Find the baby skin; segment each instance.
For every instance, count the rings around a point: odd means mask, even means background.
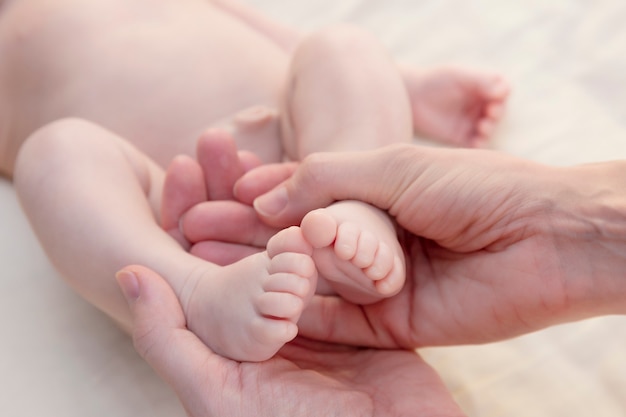
[[[301,224],[304,236],[315,249],[313,255],[320,277],[320,288],[325,281],[338,294],[349,301],[359,304],[370,304],[395,295],[401,290],[405,280],[405,262],[404,253],[398,241],[394,224],[386,213],[372,206],[356,201],[343,201],[307,214]],[[478,70],[450,67],[444,67],[427,71],[408,71],[404,78],[411,104],[413,129],[441,142],[458,146],[473,147],[484,145],[493,132],[502,115],[509,89],[507,83],[499,76]]]
[[[314,248],[313,256],[320,276],[320,288],[326,281],[334,292],[351,302],[359,304],[371,304],[396,294],[401,290],[405,280],[405,263],[404,252],[398,241],[394,224],[386,213],[370,205],[355,201],[343,201],[307,214],[300,223],[305,238]],[[403,78],[409,96],[414,131],[448,144],[467,147],[483,146],[492,134],[502,115],[509,88],[507,83],[497,75],[477,70],[457,67],[444,67],[426,71],[406,70]]]
[[[167,278],[186,311],[188,324],[208,345],[227,357],[243,360],[264,360],[294,335],[296,319],[316,286],[314,272],[284,266],[282,259],[313,259],[332,291],[356,302],[369,303],[393,295],[402,287],[404,262],[391,220],[361,203],[343,202],[310,214],[299,229],[278,233],[268,229],[251,244],[232,213],[222,213],[221,231],[231,228],[237,232],[205,239],[248,245],[246,256],[212,259],[213,266],[189,254],[158,226],[157,218],[161,216],[163,183],[168,184],[164,168],[176,154],[193,155],[197,136],[209,126],[235,124],[234,136],[240,148],[253,152],[265,163],[300,159],[313,152],[369,149],[410,140],[414,131],[453,145],[475,146],[486,138],[500,115],[507,89],[499,78],[481,72],[400,68],[368,37],[346,28],[304,37],[231,2],[196,0],[149,3],[123,0],[35,0],[28,2],[4,2],[0,12],[0,49],[3,61],[0,89],[0,173],[15,178],[19,198],[44,249],[63,277],[79,294],[127,328],[132,325],[126,304],[112,277],[123,265],[138,264],[149,266]],[[227,184],[210,199],[233,199]],[[257,105],[275,109],[276,115],[256,111],[239,112]],[[205,168],[206,176],[221,178],[213,166]],[[288,299],[280,309],[270,301],[277,298]],[[321,119],[327,131],[313,130]],[[246,352],[249,340],[259,342]],[[256,127],[262,127],[263,135],[255,135]],[[51,209],[63,201],[63,210]],[[287,130],[284,120],[295,122]],[[263,255],[268,241],[272,249]]]
[[[313,258],[319,274],[318,293],[329,294],[338,294],[347,300],[359,304],[369,304],[394,295],[401,290],[405,277],[404,253],[397,238],[394,224],[386,213],[370,205],[357,201],[341,201],[323,209],[316,210],[306,215],[301,224],[303,238],[313,247]],[[261,107],[255,107],[244,111],[234,117],[232,121],[218,125],[204,133],[201,140],[205,143],[214,141],[213,146],[221,146],[214,142],[227,141],[236,136],[238,141],[247,140],[270,140],[271,135],[277,135],[278,113],[274,110]],[[212,184],[212,198],[219,200],[233,191],[229,190],[216,191],[220,185]],[[177,221],[164,225],[175,238],[180,232]],[[207,222],[211,224],[242,224],[234,219],[220,219]],[[198,157],[211,161],[220,160],[220,156],[202,155],[204,149],[199,145]],[[213,246],[203,249],[197,245],[192,252],[200,256],[214,250]],[[211,169],[213,175],[204,174],[208,177],[216,178],[215,163],[207,162],[207,170]],[[198,237],[187,234],[190,240],[198,243]],[[192,234],[200,227],[190,227],[188,231]],[[188,181],[182,180],[178,183],[188,185]],[[172,172],[173,163],[169,173],[171,181]],[[230,161],[231,156],[221,161]],[[221,176],[232,177],[229,173]],[[181,173],[181,177],[190,177]],[[168,194],[175,194],[174,189]],[[209,143],[208,152],[212,149]]]
[[[280,112],[258,108],[234,119],[230,124],[221,126],[239,142],[254,142],[255,132],[265,143],[272,140],[266,136],[280,129],[270,127],[279,124],[288,158],[298,159],[318,150],[342,150],[342,144],[349,144],[349,149],[371,149],[385,144],[410,141],[412,131],[424,131],[437,140],[459,146],[478,146],[486,141],[501,116],[509,87],[499,76],[483,71],[449,67],[426,70],[407,69],[401,78],[379,53],[375,59],[364,53],[357,62],[367,62],[367,68],[381,68],[377,74],[387,73],[369,100],[373,102],[396,103],[391,118],[384,109],[368,108],[369,113],[364,113],[361,104],[363,97],[350,98],[355,89],[362,93],[368,87],[354,88],[354,81],[341,78],[356,71],[345,71],[344,57],[351,54],[336,54],[337,47],[325,48],[323,40],[305,42],[296,55],[294,62],[307,62],[310,66],[291,71],[292,85],[299,86],[288,92],[287,104]],[[405,278],[405,265],[403,249],[398,241],[394,224],[386,213],[369,205],[347,200],[310,213],[301,222],[303,236],[314,248],[313,255],[319,274],[318,293],[337,294],[353,303],[369,304],[397,294],[402,288]],[[313,103],[324,103],[328,96],[320,91],[335,91],[332,102],[313,110]],[[235,219],[214,219],[208,223],[239,224]],[[364,120],[356,127],[350,120]],[[316,68],[316,62],[324,62],[323,68]],[[340,44],[346,33],[339,33]],[[330,55],[336,59],[321,59]],[[212,135],[226,134],[213,131]],[[206,166],[206,171],[215,168]]]
[[[509,84],[498,74],[479,69],[456,66],[445,66],[423,70],[405,66],[400,69],[410,97],[414,131],[419,135],[439,141],[446,144],[463,147],[475,147],[484,146],[493,134],[502,116],[510,90]]]
[[[342,201],[325,208],[310,212],[303,218],[301,226],[304,238],[314,247],[313,258],[319,273],[334,291],[350,302],[358,304],[370,304],[392,296],[400,291],[405,281],[405,265],[403,251],[398,241],[394,225],[389,217],[383,212],[367,204],[357,201]]]
[[[311,255],[312,249],[297,226],[280,231],[269,240],[266,251],[249,256],[228,266],[220,267],[221,271],[217,273],[210,269],[200,274],[195,283],[195,288],[189,300],[185,314],[190,329],[205,341],[214,352],[238,361],[263,361],[269,359],[286,343],[296,337],[298,331],[296,323],[315,290],[317,273]]]
[[[369,205],[355,201],[342,201],[307,214],[301,222],[301,235],[312,248],[312,256],[319,275],[316,293],[337,294],[350,301],[359,304],[371,304],[395,295],[401,290],[405,280],[405,261],[403,249],[399,243],[394,223],[386,213]],[[508,86],[502,78],[492,73],[451,67],[422,72],[412,78],[405,78],[410,96],[416,130],[427,130],[440,141],[461,146],[476,146],[485,142],[492,133],[502,114],[508,92]],[[242,112],[231,121],[205,133],[205,139],[217,141],[271,141],[271,136],[279,134],[280,114],[274,109],[258,107]],[[226,240],[232,242],[236,233],[229,231],[222,235],[193,236],[190,240],[196,243],[202,240]],[[207,222],[231,225],[241,223],[236,218],[212,218]],[[184,171],[169,170],[168,177],[187,177]],[[455,124],[457,130],[445,129],[446,124]],[[210,257],[210,252],[206,250],[199,256]],[[443,98],[435,94],[441,86]],[[192,233],[198,228],[188,227]],[[429,101],[437,102],[429,106]],[[214,165],[205,169],[215,169]],[[210,147],[204,150],[211,153]]]

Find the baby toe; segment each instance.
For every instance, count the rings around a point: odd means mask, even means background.
[[[403,265],[403,261],[398,257],[394,256],[392,269],[384,279],[375,282],[374,285],[379,293],[386,296],[392,296],[399,292],[404,284],[406,277]]]
[[[487,106],[485,113],[487,117],[493,120],[496,120],[501,118],[504,112],[504,105],[500,103],[492,103]]]
[[[348,222],[339,225],[336,239],[334,245],[334,251],[338,258],[342,260],[350,260],[356,255],[360,234],[360,230],[355,224]]]
[[[298,329],[296,324],[287,320],[278,320],[259,317],[251,322],[250,335],[259,345],[259,350],[270,352],[257,360],[262,360],[269,359],[285,343],[297,337]]]
[[[381,242],[372,265],[365,269],[364,272],[370,279],[377,281],[386,277],[391,271],[394,264],[394,255],[390,247],[383,242]]]
[[[296,275],[288,273],[277,273],[269,276],[263,283],[262,289],[266,292],[279,292],[290,293],[296,296],[304,299],[304,298],[308,297],[311,290],[311,281]]]
[[[271,259],[268,271],[270,274],[283,273],[288,273],[297,275],[306,278],[311,277],[315,274],[316,270],[315,264],[312,258],[306,254],[285,252],[278,254]]]
[[[273,258],[277,255],[283,253],[299,253],[308,255],[312,255],[312,247],[304,237],[301,228],[296,226],[292,226],[277,233],[267,242],[267,252],[269,257]]]
[[[352,263],[356,266],[360,268],[366,268],[372,265],[373,261],[374,263],[375,256],[379,246],[379,240],[371,233],[367,231],[362,231],[359,237],[358,244],[357,252],[352,259]]]
[[[308,213],[303,219],[301,223],[301,228],[305,239],[315,248],[320,248],[330,246],[335,240],[337,233],[337,224],[334,218],[324,209],[319,209]]]
[[[510,87],[508,83],[501,76],[497,75],[498,76],[494,76],[487,92],[488,97],[492,99],[501,101],[506,99],[510,92]]]
[[[495,129],[495,125],[493,121],[489,119],[485,119],[480,122],[479,123],[477,127],[477,133],[479,137],[483,137],[486,138],[492,135]]]
[[[287,319],[297,321],[304,307],[303,301],[301,298],[289,293],[275,292],[266,292],[259,296],[256,301],[257,312],[262,315],[269,318]]]

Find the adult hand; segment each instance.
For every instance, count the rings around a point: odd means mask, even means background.
[[[296,169],[294,164],[261,167],[246,174],[235,185],[239,200],[253,204],[268,224],[279,226],[297,223],[306,212],[337,200],[354,199],[365,201],[387,210],[407,232],[403,240],[409,259],[407,282],[402,292],[394,297],[370,306],[355,306],[336,298],[316,298],[299,324],[300,332],[317,339],[374,346],[409,346],[488,342],[518,335],[558,323],[602,314],[626,312],[626,282],[623,278],[626,228],[624,177],[626,173],[623,162],[566,168],[551,167],[490,151],[441,149],[397,145],[369,152],[311,155]],[[285,182],[266,195],[257,197],[286,178]]]
[[[372,416],[459,417],[463,415],[434,371],[413,351],[360,349],[309,342],[300,339],[286,346],[273,359],[259,363],[239,363],[220,357],[209,350],[193,333],[186,329],[184,314],[176,296],[164,280],[150,269],[132,265],[119,272],[117,278],[130,307],[133,319],[133,340],[138,353],[173,387],[189,416],[197,417],[216,416],[290,416]]]
[[[244,173],[261,164],[260,160],[250,153],[238,152],[234,141],[227,131],[213,129],[207,131],[199,138],[197,146],[197,160],[186,156],[179,156],[174,159],[167,170],[161,202],[161,224],[164,229],[192,254],[208,261],[221,265],[230,264],[256,252],[263,251],[268,240],[277,232],[276,228],[268,226],[260,221],[251,205],[237,202],[233,194],[234,184]]]

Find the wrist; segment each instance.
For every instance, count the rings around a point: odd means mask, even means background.
[[[626,162],[618,161],[565,168],[557,168],[560,174],[555,175],[555,179],[561,184],[560,192],[556,192],[547,224],[554,240],[563,272],[565,291],[572,318],[583,318],[608,314],[626,314]]]

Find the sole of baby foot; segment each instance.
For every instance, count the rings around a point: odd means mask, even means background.
[[[371,206],[355,202],[345,202],[351,206],[349,210],[359,222],[346,220],[340,213],[344,211],[347,205],[339,208],[335,205],[330,208],[312,211],[305,216],[301,225],[304,236],[314,249],[313,258],[320,275],[340,295],[349,301],[360,304],[371,304],[396,294],[402,288],[405,279],[404,260],[402,250],[398,242],[392,223]]]

